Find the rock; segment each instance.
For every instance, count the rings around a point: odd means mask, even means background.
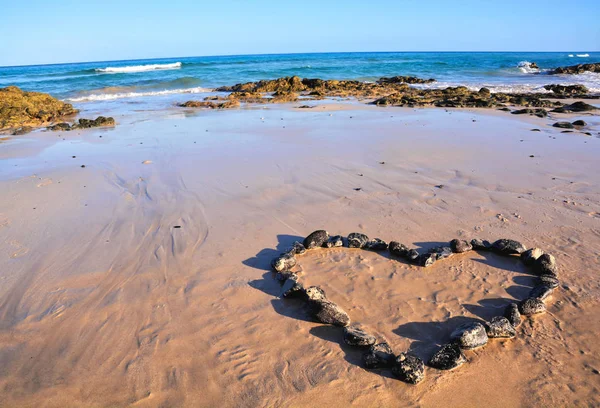
[[[527,114],[543,118],[548,116],[548,112],[544,109],[543,108],[533,109],[529,108],[525,108],[525,109],[516,110],[511,112],[511,114],[517,114],[515,115],[523,114]]]
[[[281,289],[280,297],[285,298],[291,298],[304,296],[305,292],[304,288],[302,284],[296,280],[292,279],[287,279],[284,283]]]
[[[537,259],[533,265],[533,272],[539,276],[543,275],[547,275],[558,276],[558,270],[554,256],[547,254],[543,254]]]
[[[366,245],[369,240],[369,239],[365,234],[359,233],[350,233],[348,236],[348,247],[351,248],[362,248]]]
[[[303,244],[297,241],[296,241],[285,251],[289,254],[298,255],[304,254],[306,251],[306,249]]]
[[[465,240],[454,239],[450,242],[450,246],[453,252],[458,253],[463,253],[472,250],[473,248],[472,244],[471,244]]]
[[[296,265],[296,260],[294,256],[288,253],[283,253],[273,260],[271,264],[274,270],[278,272],[286,271],[290,269]]]
[[[576,126],[581,126],[579,127],[587,126],[587,123],[585,121],[581,120],[577,120],[571,123],[573,124],[571,125]]]
[[[365,249],[375,251],[383,251],[388,249],[388,243],[378,238],[374,238],[366,243],[364,247]]]
[[[343,240],[342,236],[338,235],[331,237],[323,244],[324,247],[329,248],[338,247],[342,247],[343,245]]]
[[[447,258],[453,255],[454,254],[451,248],[449,247],[443,246],[439,246],[441,247],[435,247],[428,250],[429,253],[434,254],[436,255],[437,259],[438,260]]]
[[[518,305],[515,303],[510,303],[505,310],[504,317],[506,317],[509,322],[512,326],[516,328],[517,327],[521,324],[521,314],[520,314]]]
[[[498,253],[504,255],[520,254],[527,249],[519,242],[514,240],[508,239],[501,239],[496,241],[492,245],[494,250]]]
[[[415,77],[407,76],[393,76],[395,77],[388,78],[384,77],[379,79],[377,82],[379,84],[395,84],[399,83],[414,84],[425,84],[435,82],[436,80],[431,78],[429,79],[423,79]]]
[[[509,112],[512,110],[510,108],[506,107],[501,107],[503,108],[500,108],[497,110]]]
[[[396,256],[394,257],[406,258],[408,257],[409,249],[404,245],[400,243],[395,241],[391,241],[389,244],[388,249],[391,255]]]
[[[483,251],[492,250],[493,248],[492,243],[486,240],[476,239],[472,239],[471,242],[470,242],[474,250],[485,250]]]
[[[422,254],[418,255],[418,257],[414,259],[414,263],[417,265],[424,267],[428,267],[434,264],[437,260],[437,255],[432,253],[424,253],[426,254]]]
[[[410,249],[408,252],[407,257],[408,260],[412,262],[416,263],[419,256],[419,252],[414,249]]]
[[[481,323],[475,322],[469,322],[471,323],[466,323],[460,326],[452,332],[451,337],[462,349],[472,349],[483,346],[488,342],[488,338],[485,327]]]
[[[545,84],[544,89],[551,91],[558,96],[569,96],[582,95],[587,94],[589,90],[585,86],[581,85],[567,85],[551,84],[546,86]]]
[[[304,247],[307,249],[312,249],[321,247],[329,238],[327,231],[323,230],[317,230],[307,236],[303,242]]]
[[[541,130],[537,128],[533,128],[535,129],[531,129],[531,131],[537,132],[541,132]]]
[[[380,343],[372,346],[370,348],[363,356],[364,366],[369,369],[382,368],[390,367],[394,365],[395,361],[395,357],[393,352],[390,346],[386,343]]]
[[[23,126],[14,130],[11,135],[16,136],[27,134],[33,130],[33,127],[29,126]]]
[[[344,328],[343,337],[345,343],[351,346],[362,347],[370,346],[375,344],[376,340],[375,336],[372,335],[363,330],[362,328],[354,326],[352,327],[349,326]]]
[[[394,366],[392,368],[392,373],[399,379],[404,382],[411,384],[417,384],[424,379],[425,371],[425,366],[423,361],[418,357],[405,353],[401,353],[396,358]]]
[[[570,129],[574,128],[574,126],[569,122],[556,122],[551,126],[559,128]]]
[[[191,108],[197,108],[220,109],[226,109],[235,108],[240,106],[240,102],[236,99],[232,99],[224,102],[197,101],[188,101],[177,105],[180,107]]]
[[[593,111],[598,109],[594,106],[581,101],[578,101],[571,104],[556,108],[551,111],[557,113],[576,112],[584,112]]]
[[[68,131],[72,130],[70,123],[62,122],[47,127],[48,130],[55,131]]]
[[[447,344],[441,347],[441,349],[436,352],[429,361],[428,365],[434,368],[441,370],[450,370],[458,367],[466,362],[467,360],[459,346],[453,343],[451,344]]]
[[[520,313],[526,316],[530,316],[536,314],[542,313],[546,311],[546,307],[542,300],[535,298],[528,298],[519,304],[519,309]]]
[[[537,248],[531,248],[533,249],[529,249],[521,254],[521,259],[524,264],[528,266],[529,266],[533,265],[538,258],[544,253],[541,249]]]
[[[297,274],[293,272],[287,271],[283,271],[281,272],[277,272],[276,275],[276,279],[281,282],[285,282],[286,280],[291,279],[296,281],[300,280]]]
[[[529,295],[529,297],[544,300],[550,296],[553,292],[554,288],[551,287],[544,284],[542,284],[537,286],[532,289]]]
[[[539,66],[534,62],[532,62],[528,64],[529,68],[534,69],[539,69]]]
[[[313,317],[319,322],[339,326],[347,326],[350,322],[350,318],[344,310],[335,303],[325,299],[319,300],[309,300],[309,310]]]
[[[516,332],[515,328],[506,317],[497,316],[492,319],[487,325],[487,334],[489,338],[512,338],[516,336]],[[519,318],[519,324],[520,322],[520,316]]]
[[[87,119],[79,119],[77,124],[72,125],[72,129],[78,128],[83,129],[99,127],[115,126],[115,121],[113,117],[109,117],[100,116],[93,120]]]
[[[321,288],[317,286],[312,286],[305,289],[305,293],[308,300],[326,300],[326,295],[325,291]]]
[[[29,92],[23,91],[15,86],[8,86],[10,87],[0,88],[0,131],[11,129],[15,129],[42,126],[52,122],[64,120],[78,112],[71,104],[63,102],[47,94],[36,92]]]
[[[586,72],[595,72],[600,73],[600,63],[590,63],[588,64],[580,64],[571,66],[563,67],[559,67],[555,69],[549,71],[548,74],[580,74]]]
[[[543,284],[551,288],[555,288],[559,286],[559,281],[556,277],[556,276],[544,274],[539,277],[542,284]]]

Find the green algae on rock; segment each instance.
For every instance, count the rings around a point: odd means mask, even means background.
[[[69,131],[79,129],[85,129],[99,127],[105,127],[114,126],[115,122],[114,118],[110,117],[99,116],[95,119],[87,119],[83,118],[78,120],[79,121],[71,125],[71,124],[64,122],[58,123],[51,126],[47,127],[48,130],[57,131]]]

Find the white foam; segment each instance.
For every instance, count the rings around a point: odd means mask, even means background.
[[[534,73],[539,72],[539,69],[537,68],[532,68],[531,65],[532,63],[528,61],[522,61],[517,64],[520,71],[524,73]]]
[[[177,63],[161,64],[138,65],[136,66],[112,67],[100,68],[95,69],[96,72],[103,73],[130,73],[143,72],[157,70],[168,70],[177,69],[181,68],[182,64],[181,62],[175,62]]]
[[[587,54],[577,54],[577,57],[580,57],[585,58],[590,56],[590,55],[586,53]]]
[[[149,96],[156,96],[176,94],[193,94],[210,92],[213,90],[200,87],[195,88],[178,89],[158,91],[138,92],[103,93],[86,95],[67,99],[69,102],[105,101],[128,98],[133,98]]]
[[[573,54],[569,54],[568,57],[574,57],[574,55]]]

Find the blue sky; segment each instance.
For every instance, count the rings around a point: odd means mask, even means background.
[[[211,1],[173,0],[167,1],[145,0],[30,1],[0,0],[0,66],[68,62],[212,55],[353,51],[600,51],[600,0],[479,0],[396,0],[346,1],[224,0]]]

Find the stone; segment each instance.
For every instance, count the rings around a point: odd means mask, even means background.
[[[382,240],[378,238],[374,238],[366,243],[364,247],[365,249],[375,251],[384,251],[388,249],[388,245],[387,242]]]
[[[402,258],[408,258],[409,248],[404,245],[400,243],[395,241],[391,241],[389,244],[388,249],[391,255]]]
[[[348,236],[348,247],[351,248],[362,248],[366,245],[369,240],[368,236],[364,234],[360,233],[350,233]]]
[[[425,84],[437,81],[431,78],[429,79],[423,79],[415,77],[407,76],[393,76],[395,77],[388,78],[384,77],[380,78],[377,82],[379,84],[394,84],[398,83],[415,84]]]
[[[294,256],[288,253],[283,253],[273,260],[271,264],[274,270],[277,272],[287,271],[296,265],[296,260]]]
[[[418,257],[414,259],[414,263],[420,266],[424,267],[428,267],[434,264],[437,260],[437,255],[433,253],[426,253],[418,255]]]
[[[559,67],[555,69],[548,71],[548,74],[552,75],[553,74],[580,74],[586,72],[595,72],[600,73],[600,63],[589,63],[587,64],[580,64],[571,66],[563,67]]]
[[[557,277],[553,275],[552,275],[542,274],[544,275],[540,275],[539,280],[540,278],[541,283],[551,288],[556,288],[558,287],[560,283]]]
[[[529,295],[529,297],[544,300],[550,296],[553,292],[554,288],[551,287],[544,284],[540,284],[542,285],[538,285],[532,289]]]
[[[455,329],[451,334],[451,338],[463,349],[472,349],[480,347],[484,345],[488,342],[488,338],[485,327],[480,322],[470,322],[462,325]]]
[[[395,363],[392,368],[392,373],[401,381],[411,384],[417,384],[423,380],[425,375],[425,366],[423,361],[418,357],[404,353],[400,353],[396,358]]]
[[[115,122],[114,118],[110,117],[98,116],[97,118],[92,120],[83,118],[78,120],[78,123],[73,125],[71,129],[85,129],[90,128],[101,127],[114,126]]]
[[[587,112],[596,110],[597,108],[594,106],[581,101],[578,101],[571,104],[556,108],[551,111],[557,113],[580,112]]]
[[[583,85],[569,85],[551,84],[546,86],[545,84],[544,89],[551,91],[558,96],[569,96],[582,95],[587,94],[589,90]]]
[[[503,255],[507,255],[520,254],[527,249],[519,242],[514,240],[508,239],[501,239],[496,241],[492,245],[494,250],[498,253]]]
[[[55,131],[71,131],[72,129],[71,125],[70,124],[65,122],[61,122],[47,127],[48,130]]]
[[[304,239],[303,244],[306,249],[312,249],[321,247],[329,238],[327,231],[323,230],[317,230],[310,234]]]
[[[440,247],[435,247],[428,250],[428,253],[433,254],[436,256],[436,260],[439,260],[447,258],[453,255],[454,253],[450,247],[442,246],[438,246]]]
[[[296,280],[292,279],[287,279],[284,283],[281,289],[280,297],[285,298],[291,298],[304,296],[305,292],[302,284]]]
[[[557,128],[572,129],[575,127],[569,122],[557,122],[552,125],[552,126]]]
[[[418,251],[414,249],[410,249],[408,252],[407,257],[408,260],[412,262],[416,263],[419,256],[419,255]]]
[[[504,315],[512,326],[516,328],[517,327],[521,324],[521,316],[518,305],[515,303],[511,303],[506,307]]]
[[[555,257],[549,254],[543,254],[537,259],[533,265],[533,269],[534,273],[540,276],[543,275],[547,275],[558,276],[558,270],[556,262]]]
[[[309,300],[309,310],[313,317],[319,322],[343,327],[350,324],[350,318],[346,312],[334,302],[324,299],[318,300]]]
[[[531,248],[533,249],[529,249],[521,254],[521,259],[524,264],[528,266],[532,266],[535,262],[544,252],[539,248]]]
[[[548,112],[544,109],[542,108],[536,109],[527,108],[523,109],[517,110],[511,112],[511,114],[517,114],[515,115],[523,114],[527,114],[543,118],[548,116]]]
[[[453,252],[458,253],[463,253],[472,250],[473,248],[472,244],[471,244],[465,240],[454,239],[450,242],[450,246]]]
[[[492,250],[493,248],[492,243],[486,240],[476,239],[472,239],[471,242],[470,242],[474,250],[485,250],[483,251]]]
[[[506,317],[495,316],[487,325],[487,334],[489,338],[512,338],[516,336],[516,332],[515,328]]]
[[[579,127],[587,126],[587,123],[585,121],[581,120],[577,120],[571,123],[573,124],[571,125],[576,126],[581,126]]]
[[[226,109],[235,108],[240,106],[239,100],[235,99],[234,100],[230,100],[223,102],[199,101],[193,100],[187,101],[183,103],[178,104],[179,107],[192,108],[197,108],[220,109]]]
[[[343,338],[345,343],[351,346],[360,347],[365,347],[373,345],[376,343],[376,337],[368,333],[361,328],[356,326],[348,326],[344,328],[343,334]]]
[[[520,303],[519,308],[520,313],[526,316],[530,316],[535,314],[544,313],[546,310],[545,303],[544,305],[543,301],[537,298],[529,298],[524,300],[524,301]]]
[[[285,251],[289,254],[298,255],[304,254],[306,251],[306,249],[303,244],[297,241],[296,241]]]
[[[324,247],[329,248],[338,247],[342,247],[343,245],[343,240],[342,236],[338,235],[331,237],[323,244]]]
[[[460,366],[467,361],[465,356],[460,348],[457,344],[451,343],[453,344],[447,344],[441,347],[431,358],[428,363],[428,365],[434,368],[441,370],[451,370]]]
[[[383,343],[375,344],[371,346],[369,350],[363,355],[364,366],[369,369],[380,368],[384,368],[393,366],[395,362],[395,356],[391,348],[388,343]]]
[[[326,300],[326,295],[325,291],[321,288],[317,286],[311,286],[305,289],[305,294],[308,300],[315,300],[313,301],[320,300]]]
[[[287,271],[283,271],[281,272],[277,272],[276,277],[277,280],[281,282],[285,282],[286,280],[291,279],[296,281],[300,280],[297,274],[293,272]]]

